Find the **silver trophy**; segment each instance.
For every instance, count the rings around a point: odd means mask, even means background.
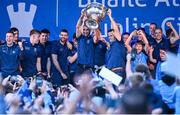
[[[93,2],[88,5],[87,6],[84,10],[83,8],[83,12],[87,15],[87,20],[85,20],[85,25],[90,29],[97,29],[99,26],[99,22],[103,20],[106,14],[108,9],[103,5],[99,3],[95,2]]]

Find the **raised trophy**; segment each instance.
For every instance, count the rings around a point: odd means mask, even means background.
[[[94,29],[92,30],[99,28],[99,22],[103,20],[106,14],[108,9],[103,5],[99,3],[95,2],[93,2],[88,5],[87,6],[84,10],[83,8],[83,12],[86,13],[87,19],[86,21],[85,19],[85,25],[90,29]]]

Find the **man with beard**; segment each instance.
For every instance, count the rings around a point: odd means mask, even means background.
[[[53,72],[51,73],[53,73],[52,77],[52,81],[54,85],[59,86],[64,85],[69,83],[69,75],[68,66],[68,62],[67,58],[69,54],[69,49],[67,45],[68,37],[68,31],[66,29],[62,29],[59,36],[60,37],[59,41],[55,43],[52,47],[52,51],[51,52],[52,56],[52,60],[55,67],[56,68],[52,70]]]
[[[78,53],[77,59],[78,67],[77,71],[82,72],[87,69],[93,68],[94,64],[94,59],[93,61],[94,56],[95,44],[97,40],[96,41],[97,37],[97,35],[96,37],[97,32],[98,31],[94,30],[94,35],[91,35],[90,32],[91,31],[84,23],[87,18],[86,14],[85,13],[81,13],[81,15],[77,23],[76,28],[76,35],[78,43],[78,48],[77,53],[78,51],[77,55]]]

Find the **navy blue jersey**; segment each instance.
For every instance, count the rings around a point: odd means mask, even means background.
[[[126,52],[127,52],[125,47],[123,43],[124,42],[117,41],[117,40],[115,41],[110,44],[110,49],[107,50],[106,55],[106,64],[107,68],[111,69],[117,67],[125,67],[126,63]]]
[[[52,57],[51,56],[51,43],[50,42],[46,42],[43,46],[43,44],[39,44],[39,45],[41,49],[41,71],[43,72],[47,72],[47,66],[48,58]]]
[[[21,52],[18,46],[14,44],[13,46],[9,47],[5,44],[1,46],[0,47],[0,62],[2,75],[3,77],[7,77],[9,75],[18,75],[19,73],[19,67],[21,55]]]
[[[152,45],[155,41],[155,37],[154,39],[151,35],[147,35],[147,39],[149,43],[149,45]]]
[[[154,49],[153,54],[153,58],[159,60],[157,61],[161,61],[160,56],[160,49],[167,50],[169,50],[170,44],[170,40],[165,38],[163,38],[159,43],[155,41],[152,43],[152,45]]]
[[[57,56],[57,60],[63,72],[68,76],[69,72],[68,67],[68,62],[67,58],[69,54],[69,50],[66,44],[64,45],[61,44],[60,41],[55,41],[52,46],[51,53],[52,54],[56,54]],[[52,66],[52,81],[53,85],[57,85],[58,86],[62,85],[63,81],[62,77],[60,73],[56,68],[54,64]]]
[[[100,41],[96,44],[95,43],[95,48],[94,61],[94,65],[101,66],[105,64],[105,56],[107,48],[106,49],[106,44],[104,42]]]
[[[52,48],[51,52],[52,54],[56,54],[57,56],[58,61],[61,68],[63,72],[67,72],[68,70],[68,62],[67,58],[69,54],[69,50],[66,44],[64,45],[62,45],[59,41],[53,45]]]
[[[22,55],[23,53],[23,58],[21,62],[22,72],[22,76],[25,77],[31,77],[36,74],[37,74],[37,68],[36,63],[37,65],[37,60],[38,56],[40,59],[41,55],[41,50],[39,46],[37,45],[33,45],[29,42],[23,42],[23,49],[22,53],[23,51]]]
[[[82,35],[78,38],[78,60],[77,60],[79,64],[83,64],[88,65],[92,67],[94,63],[93,64],[94,52],[95,46],[93,41],[93,37],[92,36],[86,37]]]

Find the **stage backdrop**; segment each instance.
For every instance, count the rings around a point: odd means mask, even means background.
[[[180,0],[0,0],[0,38],[5,40],[5,32],[11,27],[17,27],[20,31],[20,37],[29,37],[29,32],[32,28],[41,29],[46,28],[51,31],[51,40],[58,39],[59,32],[62,28],[66,28],[70,34],[70,40],[72,37],[72,35],[75,31],[75,27],[81,11],[88,3],[93,2],[98,2],[103,4],[107,7],[112,9],[112,14],[115,20],[118,22],[122,32],[127,32],[131,31],[135,28],[140,27],[145,27],[148,33],[148,27],[151,22],[156,22],[159,26],[163,28],[164,33],[166,28],[165,23],[170,20],[175,27],[179,34],[180,32]],[[107,37],[107,31],[111,26],[107,15],[105,19],[101,24],[102,33],[104,37]]]

